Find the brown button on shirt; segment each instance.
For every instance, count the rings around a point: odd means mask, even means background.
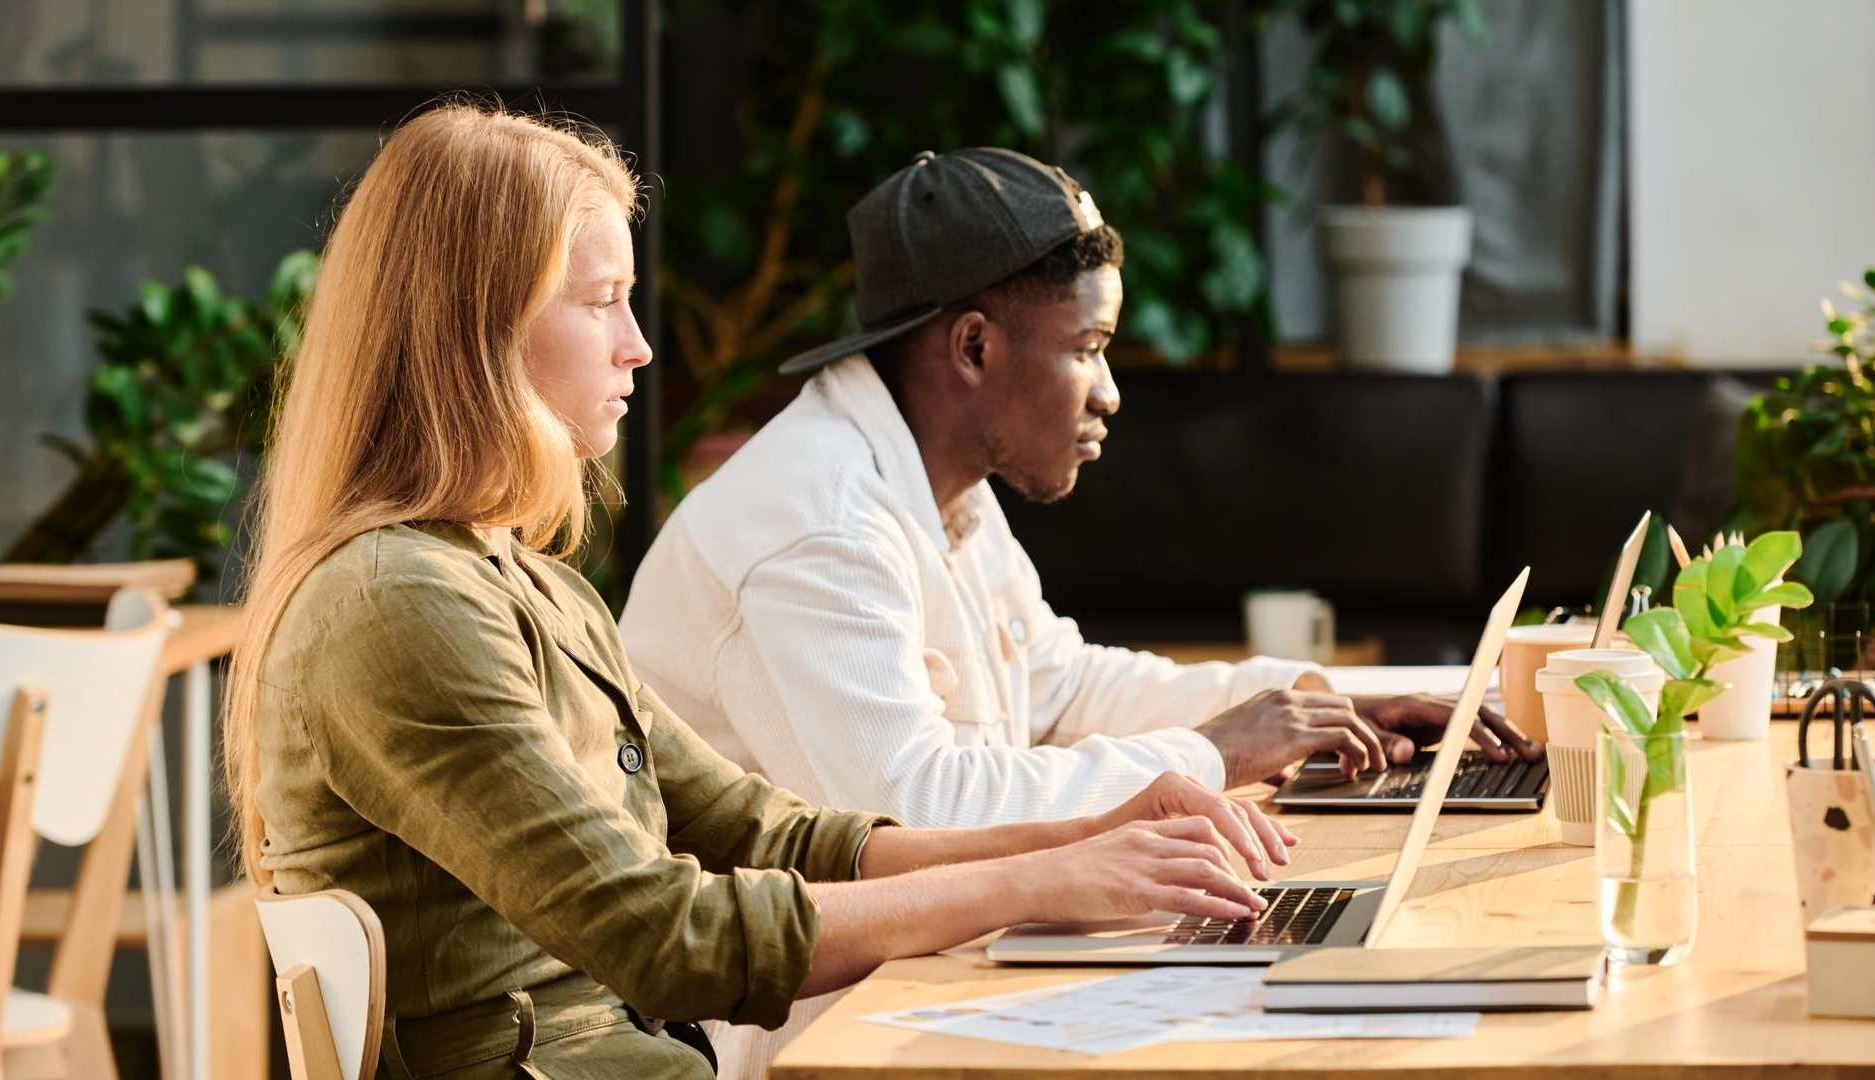
[[[312,571],[290,604],[261,666],[259,809],[267,825],[264,863],[285,895],[338,887],[363,896],[383,921],[387,950],[387,1008],[397,1016],[429,1016],[584,971],[643,1015],[674,1020],[717,1018],[772,1027],[783,1022],[808,967],[819,917],[804,882],[852,878],[860,845],[879,816],[819,810],[731,764],[702,741],[632,675],[603,602],[575,570],[527,553],[498,557],[478,534],[459,525],[428,523],[379,529],[345,545]],[[619,766],[625,756],[641,759],[631,774]]]

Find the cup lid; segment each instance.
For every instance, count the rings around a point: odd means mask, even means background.
[[[1598,670],[1606,671],[1623,676],[1644,674],[1657,669],[1657,665],[1650,655],[1638,648],[1589,648],[1559,651],[1550,654],[1545,669],[1573,675]]]
[[[1546,644],[1578,644],[1586,645],[1592,642],[1595,628],[1593,624],[1570,624],[1557,623],[1511,627],[1507,632],[1507,641]]]
[[[1560,690],[1572,687],[1575,676],[1601,670],[1622,679],[1642,693],[1658,689],[1665,682],[1665,674],[1647,653],[1637,649],[1617,648],[1597,649],[1589,648],[1556,651],[1548,656],[1546,667],[1537,673],[1538,690],[1543,691],[1547,682],[1550,689]]]

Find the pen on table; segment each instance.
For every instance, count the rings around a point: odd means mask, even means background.
[[[1691,559],[1684,544],[1683,540],[1674,528],[1670,524],[1667,528],[1667,534],[1670,546],[1680,568],[1683,569],[1690,564]]]

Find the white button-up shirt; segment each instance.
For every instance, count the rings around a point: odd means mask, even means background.
[[[720,751],[812,801],[891,814],[911,826],[968,826],[1095,813],[1119,804],[1164,770],[1184,772],[1216,787],[1225,779],[1220,754],[1193,726],[1262,690],[1288,687],[1313,665],[1264,659],[1179,665],[1159,656],[1086,643],[1072,620],[1054,614],[987,484],[978,484],[948,523],[941,517],[915,441],[886,387],[863,354],[823,368],[784,411],[680,504],[639,568],[620,624],[625,646],[638,674]]]

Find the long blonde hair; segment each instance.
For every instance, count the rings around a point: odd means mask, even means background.
[[[511,529],[525,546],[557,558],[572,552],[585,532],[586,490],[572,435],[528,383],[520,354],[524,329],[561,287],[573,238],[586,220],[612,203],[630,213],[636,205],[636,180],[608,140],[476,104],[450,103],[420,114],[396,129],[359,181],[334,227],[307,313],[303,338],[283,380],[258,498],[256,552],[248,580],[246,631],[233,657],[225,702],[223,750],[243,862],[256,882],[272,877],[259,866],[264,827],[256,806],[258,670],[283,612],[307,573],[348,540],[376,528],[407,521],[440,520]]]

